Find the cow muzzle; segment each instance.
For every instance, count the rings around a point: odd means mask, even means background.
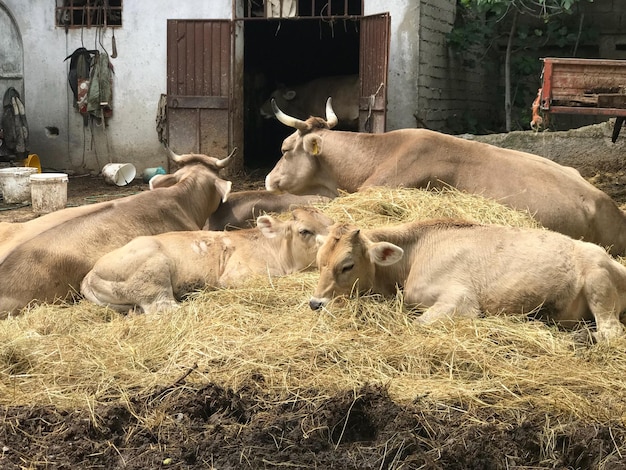
[[[318,310],[322,308],[323,306],[327,304],[328,300],[329,299],[323,299],[312,297],[309,302],[309,305],[312,310]]]
[[[284,191],[280,189],[280,186],[278,182],[276,182],[270,173],[266,176],[265,181],[265,187],[268,192],[276,194],[280,194],[284,193]]]

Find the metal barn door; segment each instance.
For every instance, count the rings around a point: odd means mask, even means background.
[[[167,132],[169,145],[176,153],[194,152],[222,158],[229,153],[232,133],[232,123],[230,109],[232,97],[231,50],[231,22],[227,20],[167,20]]]
[[[390,36],[390,18],[389,13],[363,17],[360,22],[360,65],[361,91],[359,107],[359,128],[360,132],[380,133],[385,132],[387,92],[388,63]]]

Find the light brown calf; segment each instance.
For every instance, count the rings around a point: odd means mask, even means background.
[[[513,228],[501,226],[477,225],[460,221],[425,221],[369,230],[360,230],[354,226],[342,224],[333,226],[318,253],[319,283],[310,302],[311,309],[319,309],[335,296],[348,295],[358,286],[358,291],[370,291],[388,296],[395,294],[398,286],[403,289],[405,303],[426,309],[420,319],[425,323],[453,316],[476,317],[484,313],[530,313],[538,310],[548,318],[568,328],[581,321],[595,319],[597,331],[595,335],[598,340],[607,340],[623,333],[619,315],[626,307],[626,268],[608,255],[601,247],[546,230]]]
[[[316,236],[326,233],[332,221],[320,212],[310,208],[298,208],[293,211],[293,220],[284,222],[267,215],[257,218],[257,228],[227,232],[211,231],[175,232],[148,237],[139,237],[122,247],[103,256],[83,280],[81,290],[86,299],[101,305],[107,305],[118,310],[127,310],[138,305],[145,313],[152,313],[178,306],[176,300],[194,290],[209,287],[233,287],[253,275],[279,276],[314,267],[317,248]]]

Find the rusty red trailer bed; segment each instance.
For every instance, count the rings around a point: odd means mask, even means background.
[[[613,143],[616,139],[626,116],[626,60],[594,59],[564,58],[543,58],[542,86],[539,92],[540,102],[540,108],[544,113],[553,114],[575,114],[613,116],[617,117],[613,133]]]

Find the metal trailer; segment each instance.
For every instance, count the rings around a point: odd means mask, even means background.
[[[539,91],[539,108],[546,114],[567,114],[596,115],[617,117],[612,134],[612,142],[616,141],[626,116],[626,60],[563,58],[543,58],[542,86]]]

